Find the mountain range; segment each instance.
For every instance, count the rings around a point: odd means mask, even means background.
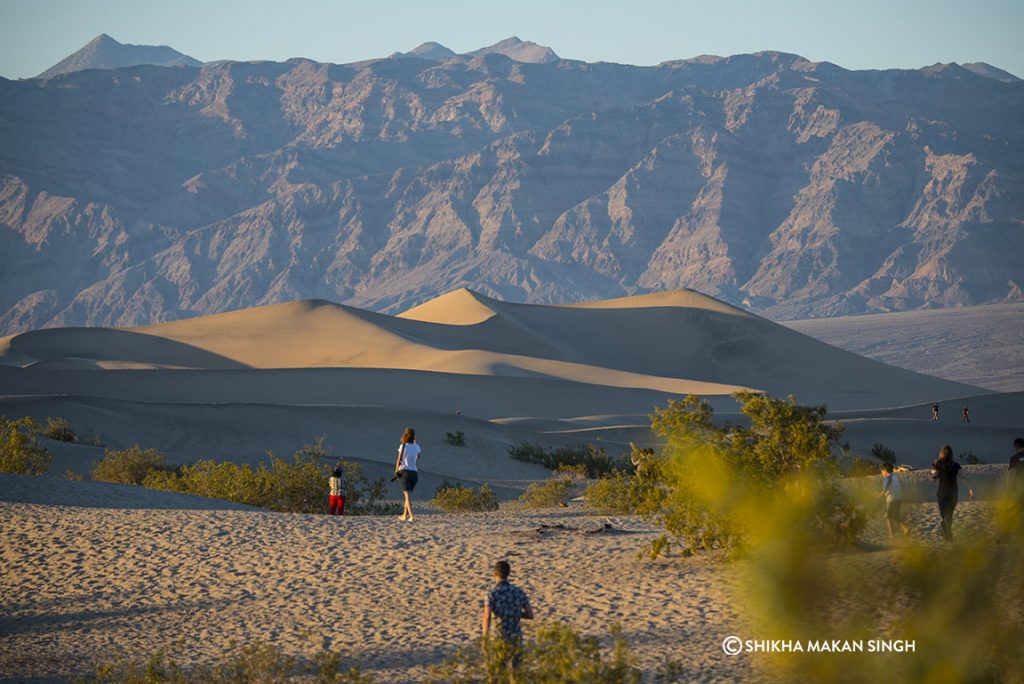
[[[1023,300],[1024,208],[1024,83],[989,64],[940,64],[916,70],[853,71],[777,51],[727,57],[704,56],[647,67],[559,59],[549,48],[511,38],[476,54],[456,55],[436,43],[386,58],[341,65],[304,60],[100,68],[23,81],[0,80],[0,334],[61,325],[140,325],[289,300],[323,298],[384,312],[400,311],[460,286],[509,301],[541,303],[604,299],[688,286],[777,319],[1016,301]]]

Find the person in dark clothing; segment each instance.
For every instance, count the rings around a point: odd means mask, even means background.
[[[932,405],[932,421],[939,421],[939,405],[936,401]]]
[[[941,520],[942,538],[947,541],[952,541],[952,524],[953,514],[958,502],[958,481],[963,480],[968,487],[969,496],[973,498],[974,493],[962,471],[961,465],[954,460],[952,447],[946,444],[940,451],[938,457],[932,465],[931,470],[931,478],[938,481],[937,499]]]
[[[968,406],[965,404],[962,411],[962,422],[966,423],[970,423],[970,418]]]
[[[1011,495],[1020,505],[1024,505],[1024,438],[1018,437],[1013,441],[1014,453],[1009,460],[1008,475]]]

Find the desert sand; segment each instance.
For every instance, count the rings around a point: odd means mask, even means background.
[[[298,657],[325,648],[341,652],[346,666],[356,665],[388,682],[413,682],[478,635],[482,599],[489,586],[490,566],[497,557],[511,560],[515,581],[529,593],[539,620],[564,620],[585,634],[607,636],[609,625],[619,622],[643,669],[651,674],[668,658],[683,664],[683,681],[732,681],[761,677],[765,663],[756,656],[727,657],[720,646],[726,635],[752,633],[743,611],[744,564],[710,556],[640,559],[637,553],[658,531],[637,518],[587,515],[583,508],[529,511],[506,508],[496,513],[449,515],[423,510],[411,524],[390,517],[333,517],[270,513],[204,499],[133,487],[0,474],[0,588],[5,606],[0,621],[0,670],[7,681],[57,681],[90,673],[98,662],[123,656],[142,659],[164,647],[183,665],[215,664],[234,643],[269,642]],[[894,546],[885,539],[880,513],[872,517],[862,550],[824,562],[883,564]],[[935,504],[918,503],[905,506],[915,545],[937,545]],[[957,511],[957,528],[967,530],[984,511],[984,503],[965,501]],[[975,482],[985,480],[984,471],[971,473]],[[613,531],[596,532],[609,522]],[[543,525],[566,527],[539,531]]]

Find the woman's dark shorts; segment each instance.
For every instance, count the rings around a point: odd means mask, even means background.
[[[403,490],[412,493],[418,481],[418,473],[414,470],[401,470],[400,472]]]
[[[896,500],[892,501],[888,501],[886,507],[886,518],[891,521],[900,522],[901,520],[900,512],[902,501],[900,500]]]

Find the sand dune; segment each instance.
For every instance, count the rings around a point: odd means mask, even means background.
[[[251,368],[377,368],[461,375],[539,377],[611,387],[646,389],[673,394],[727,395],[743,387],[777,393],[828,395],[875,395],[900,404],[972,394],[980,390],[897,369],[844,352],[698,293],[680,291],[571,306],[541,306],[503,303],[463,289],[393,317],[320,301],[293,302],[127,330],[60,329],[36,331],[4,340],[6,365],[75,368],[86,359],[103,368],[194,368],[208,370]]]

